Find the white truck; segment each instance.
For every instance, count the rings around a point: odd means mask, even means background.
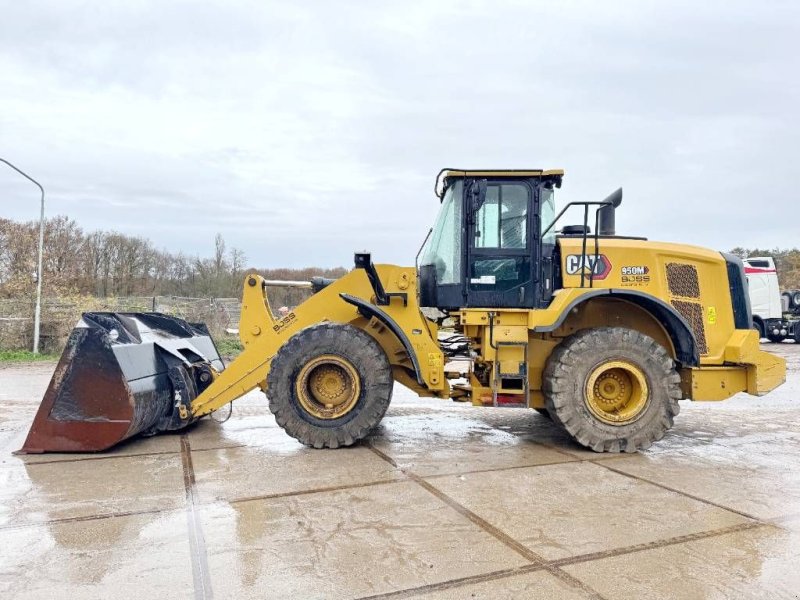
[[[800,311],[800,297],[800,291],[796,290],[781,293],[775,264],[772,257],[751,257],[744,260],[745,272],[748,281],[749,293],[753,319],[753,328],[759,331],[761,338],[767,338],[770,342],[778,343],[791,338],[800,344],[800,320],[796,311]]]

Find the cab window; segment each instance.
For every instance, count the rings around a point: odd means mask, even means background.
[[[487,188],[485,200],[475,215],[474,248],[517,249],[525,249],[527,245],[528,199],[528,187],[521,184],[489,184]]]

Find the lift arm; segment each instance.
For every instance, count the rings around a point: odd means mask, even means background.
[[[278,319],[273,316],[266,293],[265,280],[257,275],[249,275],[245,281],[239,332],[245,350],[227,368],[216,376],[214,382],[191,403],[191,411],[193,419],[208,414],[258,387],[265,391],[271,361],[281,346],[293,335],[305,327],[324,321],[347,323],[363,328],[374,336],[381,343],[392,366],[412,363],[417,383],[422,390],[431,393],[443,393],[448,385],[444,376],[444,358],[435,338],[435,333],[420,311],[416,298],[416,274],[414,269],[388,265],[376,265],[366,262],[363,268],[358,268],[323,288],[292,311]],[[365,307],[379,308],[370,275],[379,278],[386,304],[380,306],[380,315],[372,314]],[[381,335],[369,324],[382,315],[389,316],[391,336]]]

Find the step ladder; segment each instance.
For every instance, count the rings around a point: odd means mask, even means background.
[[[528,342],[496,342],[496,353],[493,370],[492,387],[492,403],[494,407],[528,407],[529,399],[528,356]],[[512,354],[508,352],[503,353],[503,349],[522,348],[522,361],[503,359],[503,354]],[[500,365],[504,362],[517,362],[519,368],[513,372],[504,372]],[[520,397],[521,402],[498,402],[498,395],[503,396],[511,395]],[[521,387],[506,389],[502,382],[521,381]]]

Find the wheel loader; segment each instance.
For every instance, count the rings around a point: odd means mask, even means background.
[[[205,326],[156,313],[86,313],[73,331],[21,451],[26,453],[103,451],[130,437],[179,430],[257,388],[266,393],[275,421],[291,436],[314,449],[350,446],[367,436],[386,414],[396,382],[417,394],[490,407],[528,407],[542,412],[580,444],[598,452],[635,452],[661,439],[673,424],[681,399],[719,401],[741,392],[762,396],[785,381],[785,361],[761,350],[754,330],[742,261],[727,253],[615,234],[615,212],[622,200],[621,188],[602,201],[570,202],[556,215],[554,195],[564,179],[562,170],[443,170],[435,180],[440,211],[413,268],[373,263],[370,253],[356,253],[354,269],[340,279],[293,283],[311,288],[311,297],[285,315],[275,317],[268,302],[269,282],[255,273],[245,276],[239,334],[244,351],[225,367]],[[583,216],[580,225],[565,225],[560,221],[569,208]]]

